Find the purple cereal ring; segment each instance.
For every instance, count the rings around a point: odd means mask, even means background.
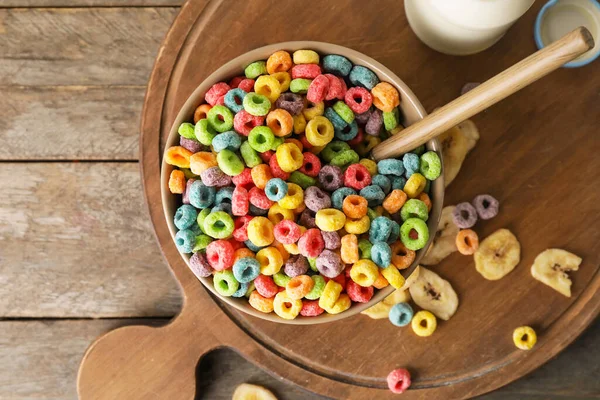
[[[186,182],[186,186],[182,195],[182,200],[183,204],[190,204],[189,195],[189,190],[192,184],[193,183],[197,180],[195,179],[191,178]]]
[[[319,188],[315,186],[310,186],[305,190],[304,195],[304,201],[307,208],[315,212],[325,208],[331,208],[331,199],[329,195]]]
[[[334,231],[332,232],[328,232],[322,231],[321,234],[325,244],[325,249],[332,250],[333,250],[337,249],[341,247],[341,240],[338,233]]]
[[[284,270],[285,274],[292,278],[304,274],[308,271],[309,265],[307,260],[304,256],[299,254],[300,255],[292,255],[284,265]]]
[[[477,221],[477,212],[475,208],[471,204],[467,202],[463,202],[456,206],[453,212],[453,220],[456,226],[462,229],[467,229],[473,227]]]
[[[194,253],[191,257],[189,261],[189,266],[192,271],[198,278],[203,277],[208,277],[212,275],[213,269],[209,264],[204,254],[200,253]]]
[[[365,112],[360,114],[355,115],[355,119],[357,123],[361,125],[365,125],[367,123],[372,112],[371,109],[370,109]]]
[[[332,279],[337,277],[343,271],[345,266],[341,259],[339,255],[330,250],[323,250],[316,260],[316,266],[319,272],[324,276]]]
[[[301,213],[299,218],[298,220],[298,224],[308,229],[315,228],[316,228],[315,217],[315,213],[311,211],[311,210],[307,208]]]
[[[318,177],[322,187],[326,190],[332,192],[343,186],[343,172],[339,167],[331,165],[326,165],[321,168]]]
[[[221,187],[231,185],[231,177],[226,174],[217,166],[206,169],[202,172],[200,176],[203,183],[207,186],[217,186]]]
[[[365,127],[365,132],[370,135],[378,136],[381,130],[383,123],[383,116],[381,110],[375,109],[370,115]]]
[[[186,138],[182,136],[180,136],[180,146],[185,148],[193,153],[196,153],[201,151],[205,148],[204,147],[201,143],[195,140]]]
[[[304,102],[303,97],[297,94],[291,93],[282,93],[279,97],[275,103],[275,108],[280,108],[285,110],[289,112],[292,116],[298,115],[301,113],[304,107]]]
[[[479,217],[484,220],[488,220],[494,217],[498,214],[499,205],[499,201],[492,196],[488,194],[477,195],[473,200],[472,203],[476,210]]]

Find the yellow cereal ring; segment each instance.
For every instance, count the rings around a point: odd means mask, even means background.
[[[386,279],[394,288],[398,289],[403,287],[405,282],[405,278],[401,275],[397,268],[392,264],[385,268],[381,268],[380,271],[381,273]]]
[[[365,233],[369,230],[370,226],[370,219],[366,214],[362,217],[357,219],[353,219],[347,218],[344,227],[347,233],[359,235]]]
[[[289,88],[291,81],[291,77],[289,73],[287,72],[278,72],[271,74],[279,83],[281,93],[286,92]]]
[[[339,210],[332,208],[325,208],[327,209],[322,209],[317,212],[315,218],[315,223],[320,230],[328,232],[333,232],[343,228],[346,221],[346,215]]]
[[[211,152],[199,152],[194,154],[190,158],[190,168],[192,172],[196,175],[200,175],[204,171],[210,168],[218,165],[216,155]]]
[[[338,314],[349,309],[351,305],[351,301],[348,295],[344,293],[340,295],[338,299],[331,308],[324,308],[324,310],[328,312],[330,314]]]
[[[326,118],[322,116],[316,116],[307,123],[305,131],[306,133],[306,138],[309,143],[314,146],[324,146],[328,144],[333,139],[334,135],[334,129],[332,123]]]
[[[350,270],[350,276],[353,281],[359,285],[363,287],[367,287],[371,286],[375,283],[379,276],[379,270],[377,266],[373,261],[366,259],[361,259],[354,263]]]
[[[275,225],[283,220],[295,220],[295,215],[293,210],[287,209],[280,206],[280,205],[276,203],[268,210],[268,219]]]
[[[168,184],[170,192],[174,194],[183,194],[186,184],[185,175],[183,171],[175,169],[171,172]]]
[[[413,330],[418,336],[425,337],[432,335],[436,329],[437,325],[437,321],[435,316],[431,312],[423,310],[416,313],[413,317],[411,322],[411,326]]]
[[[325,145],[321,146],[313,146],[309,151],[314,154],[317,155],[327,146]]]
[[[426,178],[419,173],[413,173],[410,177],[406,183],[403,190],[410,199],[414,198],[418,196],[424,189],[426,185]]]
[[[274,309],[274,298],[266,298],[262,296],[255,290],[249,295],[249,304],[255,309],[261,312],[266,313],[271,313]]]
[[[319,54],[312,50],[298,50],[293,53],[293,64],[319,64]]]
[[[281,268],[283,264],[283,258],[280,252],[276,247],[271,246],[262,249],[258,251],[256,255],[256,259],[260,265],[260,270],[261,274],[270,276],[276,274]]]
[[[272,244],[273,248],[274,247],[280,252],[283,259],[283,263],[285,264],[289,258],[290,256],[289,252],[285,249],[284,245],[276,240],[274,240]]]
[[[282,170],[289,173],[294,171],[302,167],[304,159],[303,155],[300,149],[293,143],[283,143],[277,148],[276,153],[277,162]]]
[[[303,190],[299,185],[292,183],[288,183],[288,191],[285,197],[278,201],[279,206],[285,209],[293,210],[300,206],[303,202],[304,198]]]
[[[369,159],[363,158],[358,162],[366,168],[371,176],[373,176],[377,175],[378,171],[377,164],[375,161]]]
[[[261,75],[256,79],[254,87],[254,91],[258,94],[267,97],[272,105],[278,99],[281,93],[281,86],[279,82],[275,77],[268,75]]]
[[[516,347],[522,350],[529,350],[533,348],[537,341],[537,336],[535,331],[531,327],[527,326],[523,326],[515,329],[513,333],[513,341]]]
[[[286,291],[282,291],[275,296],[273,305],[275,313],[281,318],[290,320],[296,318],[300,312],[302,308],[302,301],[298,299],[294,299],[290,298]]]
[[[324,102],[320,102],[316,103],[309,102],[302,112],[302,113],[308,122],[318,116],[322,116],[324,113]]]
[[[372,149],[382,141],[379,137],[370,135],[365,135],[365,137],[362,142],[357,145],[356,144],[355,151],[362,157],[363,157],[367,156]]]
[[[303,114],[298,114],[300,115],[293,116],[293,130],[295,134],[300,134],[304,132],[307,124],[307,122]]]
[[[293,243],[291,244],[283,244],[284,249],[290,254],[295,255],[301,254],[300,253],[297,243]]]
[[[190,159],[193,153],[183,147],[179,146],[173,146],[166,150],[164,158],[166,163],[172,165],[176,166],[180,168],[190,168]]]
[[[249,223],[247,228],[249,240],[255,245],[261,247],[270,245],[274,239],[273,230],[273,226],[272,222],[268,219],[264,217],[257,216],[252,219]]]
[[[293,138],[288,138],[283,142],[288,143],[292,143],[296,145],[299,149],[301,151],[303,151],[304,146],[303,146],[302,142],[297,139]]]
[[[326,285],[319,299],[319,306],[324,309],[333,308],[341,293],[343,289],[342,285],[338,283],[333,280],[329,280]]]
[[[356,235],[352,234],[345,234],[341,239],[341,243],[340,254],[342,261],[347,264],[353,264],[359,260],[359,255],[358,240]]]

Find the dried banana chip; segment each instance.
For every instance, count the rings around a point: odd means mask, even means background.
[[[244,383],[236,388],[232,397],[232,400],[277,400],[273,393],[261,386]]]
[[[576,255],[561,249],[548,249],[537,255],[531,268],[531,275],[537,280],[551,287],[560,293],[567,297],[571,297],[571,287],[572,283],[566,272],[577,271],[583,259]]]
[[[421,264],[426,265],[435,265],[453,252],[457,251],[456,242],[456,236],[460,229],[454,224],[452,216],[455,206],[447,206],[443,208],[437,230],[434,238],[427,252],[421,261]]]
[[[467,120],[441,134],[438,138],[441,144],[442,150],[444,180],[446,188],[454,180],[458,173],[466,156],[475,146],[480,136],[476,126],[471,120]]]
[[[502,278],[514,269],[520,260],[520,244],[515,236],[508,229],[499,229],[481,242],[478,249],[474,255],[475,265],[478,272],[485,278],[489,280],[497,280]]]
[[[458,307],[459,302],[458,297],[451,284],[442,278],[436,273],[425,268],[421,267],[421,270],[418,279],[410,286],[409,291],[413,301],[420,307],[431,312],[439,318],[445,320],[450,319],[455,313]]]
[[[360,313],[368,316],[373,319],[387,319],[389,314],[390,309],[396,304],[410,301],[410,295],[408,290],[403,290],[397,289],[391,294],[387,296],[384,300]]]

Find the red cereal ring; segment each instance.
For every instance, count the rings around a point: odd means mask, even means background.
[[[245,168],[241,173],[231,178],[234,185],[243,187],[247,190],[251,189],[254,185],[251,174],[251,169],[249,168]]]
[[[317,103],[321,102],[325,99],[327,94],[329,90],[329,79],[323,75],[319,75],[313,79],[309,86],[306,97],[310,102]]]
[[[248,214],[249,210],[249,203],[250,199],[248,190],[242,186],[236,186],[233,192],[231,201],[232,209],[232,214],[235,216],[243,216]]]
[[[208,262],[213,269],[217,271],[221,271],[232,267],[233,263],[233,255],[234,251],[233,247],[229,241],[225,240],[217,240],[208,244],[206,248],[206,257]]]
[[[340,273],[339,275],[332,279],[324,276],[323,277],[326,283],[330,280],[332,280],[337,283],[341,285],[343,289],[342,291],[345,291],[346,286],[346,282],[349,278],[346,277],[345,273]]]
[[[266,163],[270,161],[270,159],[274,158],[275,152],[271,150],[267,150],[266,152],[259,153],[260,158],[261,156],[262,161]]]
[[[263,209],[268,209],[275,204],[273,201],[269,200],[264,191],[257,187],[253,187],[249,192],[249,202],[256,207]]]
[[[352,188],[358,191],[371,184],[371,176],[369,172],[365,166],[361,164],[353,164],[348,167],[344,173],[344,185],[348,187]]]
[[[360,127],[359,126],[357,135],[351,140],[347,142],[351,147],[353,147],[361,143],[362,143],[364,136],[364,132],[362,128]]]
[[[215,84],[206,92],[205,97],[205,101],[212,106],[218,104],[219,99],[225,96],[227,92],[231,89],[227,83],[223,82],[220,82]]]
[[[249,222],[254,218],[249,215],[245,215],[234,220],[234,230],[232,235],[234,239],[240,242],[244,242],[244,241],[248,240],[248,234],[247,230]]]
[[[317,64],[299,64],[292,67],[291,72],[292,79],[304,78],[305,79],[313,79],[321,74],[321,67]]]
[[[324,248],[324,241],[321,234],[320,230],[315,228],[311,228],[306,231],[300,238],[298,241],[298,249],[301,254],[306,257],[316,258],[320,254]]]
[[[248,113],[244,109],[235,114],[234,121],[234,130],[241,135],[248,136],[250,132],[254,127],[262,125],[264,121],[264,117],[254,116]]]
[[[232,245],[232,247],[234,250],[234,255],[235,253],[235,251],[241,248],[245,248],[246,250],[245,244],[244,246],[243,242],[238,241],[234,238],[233,237],[229,239],[226,240]],[[235,255],[233,256],[235,257]]]
[[[235,89],[233,88],[238,88],[239,84],[245,79],[247,79],[243,76],[236,76],[230,80],[228,84],[229,84],[230,88]]]
[[[239,83],[238,88],[242,89],[243,90],[247,93],[254,91],[255,80],[246,78],[247,79],[244,79]]]
[[[351,87],[346,93],[344,99],[345,102],[355,114],[361,114],[367,111],[371,107],[372,103],[372,96],[370,92],[364,88],[360,87]]]
[[[319,306],[319,300],[303,300],[302,303],[302,307],[300,313],[300,315],[307,317],[311,317],[321,315],[324,311],[324,309]]]
[[[287,180],[290,176],[290,174],[282,170],[279,165],[277,159],[277,157],[271,157],[268,161],[273,177],[283,179],[284,181]]]
[[[283,244],[291,244],[296,243],[299,239],[302,233],[300,227],[293,221],[284,219],[275,225],[273,233],[276,240]]]
[[[306,151],[303,155],[303,164],[299,171],[304,174],[313,177],[317,177],[321,169],[321,162],[319,158],[314,154]]]
[[[299,139],[303,146],[305,150],[309,150],[313,147],[312,144],[310,144],[306,138],[305,134],[301,134],[300,136],[299,134]]]
[[[325,98],[325,100],[332,100],[336,99],[343,100],[347,90],[346,84],[344,80],[332,74],[323,74],[329,81],[329,88]]]
[[[348,280],[346,287],[346,291],[350,299],[354,302],[366,303],[371,299],[374,293],[374,289],[373,286],[363,287],[351,280]]]
[[[388,374],[387,379],[388,387],[393,393],[400,394],[406,391],[410,387],[411,383],[411,377],[409,371],[403,368],[394,370]]]
[[[269,298],[273,297],[279,292],[278,287],[270,276],[260,274],[254,281],[255,288],[260,295],[264,297]]]

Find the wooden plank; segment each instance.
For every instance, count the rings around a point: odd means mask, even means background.
[[[0,317],[91,317],[170,316],[180,310],[181,298],[178,287],[165,264],[156,244],[141,194],[138,163],[4,163],[0,169],[0,262]]]
[[[53,160],[57,159],[98,160],[137,160],[138,154],[139,115],[142,105],[145,90],[143,86],[87,87],[76,86],[40,87],[23,87],[11,86],[3,88],[0,98],[0,144],[0,160]]]
[[[8,400],[68,400],[77,398],[75,383],[80,360],[92,340],[99,335],[120,326],[136,324],[162,324],[166,320],[108,320],[45,321],[0,321],[0,364],[7,367],[0,369],[0,398]],[[600,392],[600,381],[596,379],[600,371],[600,366],[592,349],[600,347],[600,324],[596,323],[562,354],[530,375],[493,393],[478,398],[484,400],[505,400],[514,399],[529,400],[597,399]],[[198,386],[204,394],[200,399],[229,400],[236,385],[243,382],[255,383],[268,387],[282,400],[324,400],[324,397],[318,396],[276,379],[247,361],[232,350],[222,349],[205,355],[197,368]]]
[[[178,8],[133,8],[89,8],[69,9],[53,8],[31,9],[0,9],[0,85],[145,85],[159,47],[166,32],[178,12]]]
[[[70,8],[81,7],[145,7],[151,6],[156,7],[172,7],[181,6],[186,0],[4,0],[0,6],[2,8],[18,8],[51,7],[55,8],[60,7]]]

